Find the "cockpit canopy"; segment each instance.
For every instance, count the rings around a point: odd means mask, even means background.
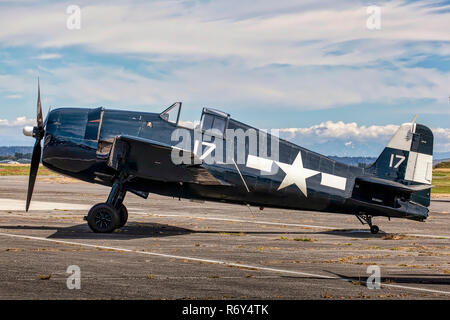
[[[208,131],[213,131],[217,133],[224,135],[225,131],[227,128],[230,116],[230,115],[225,113],[218,110],[213,109],[203,108],[200,127],[203,132]]]
[[[203,108],[199,129],[203,132],[212,132],[219,133],[224,135],[228,125],[230,119],[230,115],[221,111],[215,109],[209,108]],[[164,120],[178,126],[180,125],[180,118],[182,103],[180,102],[176,102],[160,113],[160,117]]]

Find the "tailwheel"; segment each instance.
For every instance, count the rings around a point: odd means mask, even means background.
[[[128,211],[125,205],[121,204],[118,209],[120,220],[119,224],[118,224],[117,228],[119,228],[123,227],[126,223],[128,219]]]
[[[359,214],[361,215],[356,215],[356,216],[361,223],[362,224],[368,224],[370,228],[370,232],[373,234],[377,234],[379,231],[379,227],[375,225],[372,224],[372,217],[371,215],[363,214]]]
[[[379,227],[375,225],[372,225],[370,228],[371,233],[373,234],[377,234],[379,231]]]
[[[93,232],[100,233],[108,233],[112,232],[119,226],[121,219],[119,212],[113,207],[106,203],[100,203],[93,206],[90,210],[87,217],[87,221],[89,226]]]

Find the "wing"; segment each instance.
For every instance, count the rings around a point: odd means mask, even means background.
[[[225,183],[217,179],[206,169],[202,166],[202,162],[196,155],[189,151],[184,150],[156,141],[137,137],[127,136],[119,136],[115,138],[108,159],[108,165],[115,170],[124,170],[129,174],[137,177],[168,182],[175,182],[192,183],[208,185],[222,185],[227,183]],[[187,164],[174,164],[172,160],[172,154],[177,152],[186,159],[190,159]]]

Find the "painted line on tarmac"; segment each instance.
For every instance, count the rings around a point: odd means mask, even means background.
[[[338,227],[323,226],[302,224],[277,222],[265,221],[258,221],[239,219],[212,217],[194,216],[170,214],[151,214],[151,216],[170,217],[177,217],[194,218],[210,220],[235,222],[242,223],[248,223],[268,225],[272,225],[296,227],[313,228],[327,230],[335,230],[339,231]],[[88,205],[68,203],[63,203],[39,201],[33,201],[30,206],[30,210],[44,210],[42,211],[51,210],[78,210],[82,211],[85,210],[87,211],[92,207]],[[21,211],[25,212],[25,201],[23,200],[0,198],[0,210],[17,211]],[[450,239],[450,236],[403,233],[401,234],[418,237],[442,239]],[[131,208],[136,214],[143,215],[150,215],[145,213],[145,209],[137,208]],[[366,230],[359,230],[355,232],[369,232]]]
[[[225,218],[215,217],[193,216],[186,215],[164,214],[144,214],[157,217],[177,217],[192,218],[209,220],[224,221],[259,224],[268,225],[289,226],[298,227],[315,228],[327,230],[334,230],[339,231],[338,227],[321,226],[313,225],[302,224],[288,223],[279,222],[263,221],[258,221],[239,219]],[[418,237],[429,238],[446,239],[450,239],[450,236],[436,235],[418,234],[402,233],[401,234]],[[358,230],[355,232],[370,232],[367,230]],[[144,215],[141,213],[135,212],[135,213]]]
[[[165,258],[206,263],[241,268],[272,272],[286,274],[314,277],[324,279],[348,281],[352,281],[353,279],[335,276],[330,276],[310,273],[299,271],[273,268],[251,265],[216,260],[191,257],[145,251],[139,251],[130,249],[106,246],[69,241],[52,239],[25,235],[20,235],[0,232],[0,236],[6,236],[16,238],[35,240],[71,245],[89,247],[99,249],[103,249],[121,252],[126,252],[161,257]],[[382,283],[381,287],[389,287],[408,290],[425,292],[450,295],[450,291],[445,291],[414,287]]]
[[[43,201],[32,201],[30,205],[30,211],[37,210],[47,211],[54,210],[85,210],[89,210],[92,206],[81,204],[67,203],[63,203]],[[14,199],[0,198],[0,210],[6,211],[21,211],[25,212],[25,200]]]
[[[236,222],[243,223],[241,222],[248,223],[258,224],[271,225],[287,226],[302,227],[313,228],[326,229],[332,229],[334,228],[328,227],[302,224],[288,223],[275,222],[265,221],[258,221],[238,219],[227,218],[213,217],[193,216],[183,215],[161,214],[151,214],[152,216],[169,217],[178,217],[193,218],[209,220],[225,221]]]

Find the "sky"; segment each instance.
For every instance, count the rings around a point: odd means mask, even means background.
[[[68,106],[98,107],[155,112],[159,112],[176,101],[183,101],[182,121],[199,120],[203,106],[227,111],[234,118],[256,127],[280,129],[281,136],[310,149],[328,155],[351,156],[375,156],[379,154],[399,125],[411,121],[417,113],[417,121],[432,128],[435,136],[435,152],[450,152],[450,1],[415,1],[249,0],[85,1],[78,0],[64,1],[0,0],[0,145],[32,145],[35,141],[22,135],[21,130],[24,125],[34,124],[36,115],[37,79],[39,75],[44,115],[49,108]],[[368,6],[380,7],[380,16],[375,16]],[[80,7],[79,16],[72,9],[73,5]]]

